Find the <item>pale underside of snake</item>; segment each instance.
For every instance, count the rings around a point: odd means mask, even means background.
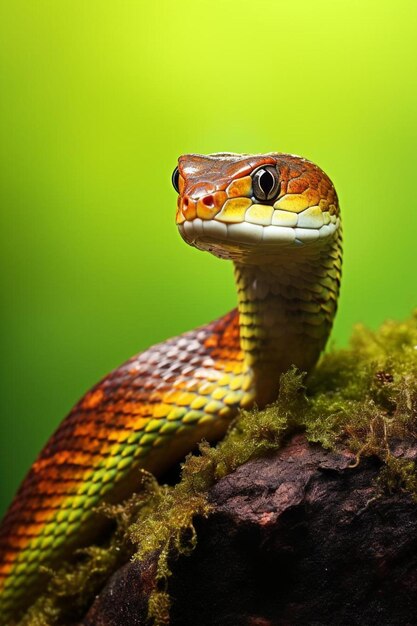
[[[310,371],[326,343],[336,311],[341,272],[341,231],[338,201],[334,187],[325,173],[308,160],[292,155],[277,153],[246,155],[223,153],[208,155],[182,155],[172,177],[178,194],[177,225],[183,239],[193,246],[234,262],[239,307],[216,321],[159,344],[136,356],[107,376],[80,400],[42,450],[16,495],[0,526],[0,624],[12,624],[46,585],[42,565],[52,566],[96,535],[98,529],[93,510],[101,501],[119,502],[138,487],[141,467],[158,475],[192,449],[200,439],[219,440],[240,409],[272,402],[277,396],[280,375],[293,364],[302,371]]]

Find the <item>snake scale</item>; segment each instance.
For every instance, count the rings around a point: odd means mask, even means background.
[[[98,534],[98,521],[93,509],[103,501],[119,502],[135,490],[139,481],[138,467],[159,474],[190,451],[203,437],[211,441],[221,438],[239,409],[254,405],[265,406],[277,397],[280,374],[294,364],[303,372],[312,369],[328,338],[337,306],[341,272],[341,233],[338,200],[333,184],[322,170],[306,159],[284,153],[248,154],[219,153],[208,155],[191,154],[180,157],[172,181],[178,194],[176,221],[181,236],[188,244],[234,262],[239,307],[216,321],[159,344],[134,357],[103,379],[79,401],[49,440],[25,478],[0,526],[0,624],[14,624],[45,586],[46,576],[41,565],[51,567]]]

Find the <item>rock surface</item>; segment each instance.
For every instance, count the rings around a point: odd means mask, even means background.
[[[173,576],[168,584],[172,602],[170,625],[177,626],[296,626],[346,625],[411,626],[417,624],[417,505],[406,492],[383,494],[376,483],[381,463],[373,459],[364,460],[352,469],[355,459],[349,454],[336,454],[310,444],[301,436],[297,436],[285,447],[271,456],[250,461],[214,485],[209,495],[214,510],[208,519],[196,520],[198,544],[191,556],[181,558],[172,563]],[[116,572],[84,618],[81,626],[147,626],[147,599],[153,584],[155,561],[150,559],[144,564],[129,563]],[[414,451],[408,451],[407,456],[414,456]]]

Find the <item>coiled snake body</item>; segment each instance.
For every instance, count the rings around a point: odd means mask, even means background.
[[[0,624],[9,624],[19,617],[46,582],[40,565],[52,566],[94,535],[95,519],[91,510],[103,500],[118,501],[133,491],[139,482],[139,466],[157,474],[186,454],[203,436],[211,441],[221,437],[240,408],[266,404],[276,399],[280,374],[294,364],[301,370],[311,370],[326,342],[337,306],[341,267],[341,234],[338,201],[332,182],[319,168],[307,160],[288,154],[242,155],[225,153],[209,155],[182,155],[172,178],[179,195],[176,220],[181,235],[187,243],[234,262],[239,307],[212,323],[155,346],[129,360],[88,392],[67,416],[34,463],[12,503],[0,527]]]

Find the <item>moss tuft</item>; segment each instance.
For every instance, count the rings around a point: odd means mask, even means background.
[[[264,410],[243,411],[231,426],[226,437],[214,447],[201,443],[197,454],[188,455],[183,465],[180,483],[172,487],[160,486],[151,475],[143,473],[143,490],[126,503],[117,507],[106,507],[105,512],[116,520],[118,529],[106,548],[93,547],[83,552],[85,560],[74,567],[67,566],[53,577],[46,595],[38,601],[21,624],[27,626],[49,626],[65,623],[68,604],[79,611],[120,562],[120,555],[134,554],[134,559],[145,560],[152,555],[159,555],[154,589],[149,602],[149,614],[155,625],[169,624],[169,598],[167,590],[171,559],[191,552],[196,545],[195,516],[208,516],[210,509],[206,494],[211,485],[249,459],[279,448],[287,437],[297,431],[304,431],[308,439],[329,449],[348,448],[356,455],[355,468],[365,456],[376,456],[381,460],[380,487],[389,491],[408,490],[417,501],[417,478],[416,463],[397,452],[399,441],[405,450],[417,437],[417,313],[403,323],[387,322],[375,333],[359,325],[355,330],[348,349],[332,351],[325,355],[309,378],[292,368],[281,377],[278,401]]]
[[[152,501],[152,509],[145,514],[141,510],[136,522],[132,524],[129,535],[132,542],[138,547],[134,558],[142,562],[151,555],[157,554],[157,571],[154,583],[154,589],[151,594],[149,602],[149,614],[157,624],[164,624],[169,623],[169,598],[166,591],[166,583],[170,575],[169,560],[171,555],[187,555],[193,550],[196,544],[196,532],[193,522],[195,515],[206,516],[210,509],[206,496],[207,490],[207,484],[206,474],[209,470],[210,460],[204,454],[200,457],[189,457],[183,468],[182,479],[178,484],[173,487],[164,486],[158,487],[155,480],[156,491]]]
[[[401,490],[409,492],[415,501],[417,501],[417,469],[415,461],[395,457],[391,455],[387,460],[380,473],[379,482],[383,490],[387,490],[391,493]]]
[[[335,351],[324,356],[309,381],[309,408],[305,421],[306,434],[310,441],[315,441],[330,449],[341,445],[348,446],[357,456],[357,461],[364,455],[376,455],[386,464],[392,456],[391,449],[397,439],[415,439],[417,410],[417,312],[405,323],[386,322],[376,333],[359,326],[354,330],[349,349]]]

